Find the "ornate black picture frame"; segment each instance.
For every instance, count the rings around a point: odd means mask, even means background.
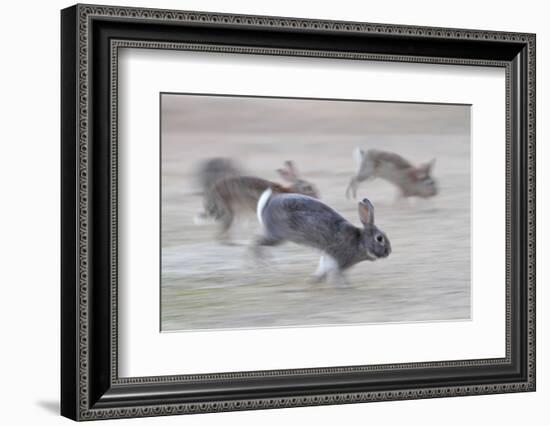
[[[61,414],[75,420],[84,420],[255,409],[529,391],[535,391],[535,34],[345,22],[84,5],[76,5],[61,11],[62,97],[62,178],[61,389]],[[120,378],[118,374],[117,277],[117,55],[119,48],[176,49],[270,55],[464,65],[483,65],[506,69],[506,206],[506,346],[505,358],[402,364],[338,366],[310,369],[150,377]]]

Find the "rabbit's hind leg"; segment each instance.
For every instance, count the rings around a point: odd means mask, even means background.
[[[230,211],[225,211],[223,215],[219,219],[220,224],[220,228],[218,232],[217,238],[220,243],[226,245],[235,245],[231,240],[230,235],[230,229],[234,220],[234,214]]]

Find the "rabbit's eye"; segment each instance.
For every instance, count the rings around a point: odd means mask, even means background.
[[[375,237],[377,242],[382,243],[384,241],[384,237],[380,234],[379,234]]]

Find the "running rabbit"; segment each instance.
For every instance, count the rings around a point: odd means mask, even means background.
[[[374,208],[370,201],[366,198],[359,202],[358,211],[363,227],[359,229],[330,207],[320,201],[308,196],[296,194],[277,194],[269,189],[262,194],[258,203],[257,212],[258,218],[263,227],[263,234],[255,243],[253,247],[256,255],[260,255],[262,246],[274,246],[288,241],[318,249],[322,252],[318,268],[314,275],[317,282],[327,279],[332,285],[341,286],[347,285],[343,271],[357,263],[366,260],[374,260],[387,257],[391,252],[390,242],[385,234],[374,225]]]
[[[416,167],[400,156],[394,153],[375,150],[369,150],[366,152],[360,149],[356,149],[355,155],[359,163],[359,169],[356,175],[351,178],[350,183],[346,191],[346,195],[349,199],[350,193],[355,199],[359,183],[375,177],[380,177],[396,185],[400,190],[399,195],[403,197],[410,197],[415,196],[423,198],[431,197],[437,194],[438,190],[435,180],[430,176],[435,163],[435,159],[423,165]]]
[[[205,195],[204,202],[204,212],[199,214],[199,219],[213,218],[221,224],[218,238],[222,241],[228,242],[228,232],[234,220],[236,214],[246,212],[255,213],[259,197],[266,189],[271,188],[274,193],[299,193],[318,198],[318,192],[315,186],[310,182],[300,179],[296,168],[292,161],[286,161],[284,167],[277,170],[281,177],[288,182],[290,186],[284,186],[271,181],[255,177],[247,176],[230,177],[217,181]]]

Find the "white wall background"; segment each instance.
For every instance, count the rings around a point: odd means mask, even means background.
[[[56,0],[47,2],[30,1],[10,2],[2,6],[0,84],[1,125],[0,130],[0,180],[2,200],[0,211],[0,289],[1,344],[0,349],[0,395],[2,424],[68,424],[68,420],[58,416],[59,392],[59,40],[59,9],[69,6],[71,2]],[[550,333],[550,294],[545,285],[549,278],[550,235],[548,226],[550,170],[547,166],[550,155],[546,142],[550,128],[545,119],[550,113],[548,86],[550,71],[550,34],[544,2],[534,0],[516,1],[485,1],[464,0],[450,3],[429,0],[373,2],[344,0],[328,2],[285,0],[252,1],[248,0],[214,0],[106,1],[102,4],[122,4],[136,6],[390,23],[532,32],[537,33],[538,179],[538,310],[538,391],[533,393],[306,408],[148,419],[119,420],[120,424],[182,424],[197,425],[362,424],[463,425],[487,422],[503,425],[544,424],[548,413],[547,404],[550,399],[549,337]]]

